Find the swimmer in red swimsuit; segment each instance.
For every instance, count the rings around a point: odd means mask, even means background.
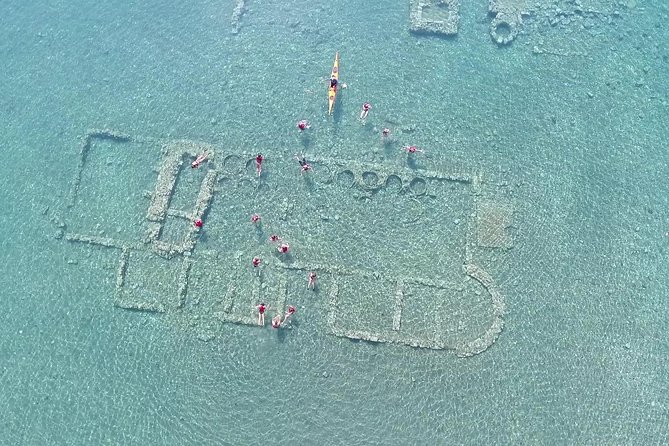
[[[281,319],[281,317],[278,313],[272,320],[272,327],[276,329],[280,328],[282,324]]]
[[[258,325],[260,326],[264,326],[265,324],[265,313],[268,308],[264,303],[261,303],[255,306],[258,310]]]
[[[310,128],[310,125],[308,121],[306,120],[301,120],[297,123],[297,127],[300,132],[302,132],[305,130]]]

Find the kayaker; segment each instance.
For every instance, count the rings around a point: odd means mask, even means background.
[[[337,78],[333,77],[330,80],[330,88],[334,88],[336,90],[338,85],[338,81]]]
[[[360,115],[360,119],[364,121],[367,117],[369,112],[372,108],[371,104],[367,102],[365,102],[362,106],[362,110]]]

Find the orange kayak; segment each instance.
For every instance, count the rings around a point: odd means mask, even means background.
[[[338,87],[338,85],[333,86],[330,84],[328,91],[329,111],[329,115],[332,115],[333,110],[336,98]],[[336,52],[334,63],[331,74],[331,79],[336,79],[338,82],[339,76],[339,52]]]

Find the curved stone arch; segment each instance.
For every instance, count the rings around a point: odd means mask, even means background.
[[[493,319],[489,328],[479,337],[471,341],[457,344],[454,348],[457,355],[461,357],[473,356],[486,350],[494,343],[502,331],[504,323],[503,318],[505,311],[505,302],[503,297],[493,278],[482,268],[475,264],[471,263],[465,266],[466,273],[482,285],[490,295],[493,313]]]

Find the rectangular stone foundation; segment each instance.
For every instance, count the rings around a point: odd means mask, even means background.
[[[155,312],[166,312],[180,307],[186,290],[185,285],[186,276],[183,272],[184,266],[184,259],[178,257],[167,259],[160,257],[149,251],[125,249],[122,253],[116,283],[115,305],[122,308]]]
[[[97,154],[103,159],[122,153],[153,149],[153,158],[142,167],[147,172],[159,165],[159,173],[144,176],[135,188],[154,192],[145,198],[145,209],[134,209],[140,230],[128,240],[82,225],[79,231],[66,234],[68,240],[118,249],[121,254],[116,281],[116,306],[128,309],[164,313],[187,320],[183,325],[206,327],[207,339],[222,322],[256,326],[258,303],[269,304],[268,318],[285,312],[287,305],[302,305],[305,323],[347,338],[439,349],[453,349],[461,356],[479,353],[493,343],[502,328],[503,298],[491,277],[477,265],[474,253],[485,247],[510,247],[511,206],[482,197],[482,175],[453,165],[446,171],[325,158],[309,160],[314,170],[303,175],[292,159],[273,159],[262,179],[253,170],[253,153],[232,155],[217,162],[209,145],[185,141],[158,141],[102,136],[89,138],[74,197],[83,197],[101,176],[86,174]],[[278,254],[277,245],[268,241],[269,234],[277,234],[292,247],[289,254]],[[190,169],[190,160],[207,149],[211,156],[199,169]],[[318,272],[318,290],[306,290],[308,272]],[[250,223],[250,214],[257,212],[264,217],[258,225]],[[257,270],[250,263],[255,255],[263,259]],[[90,203],[81,200],[83,208],[73,207],[74,218]],[[195,217],[205,220],[202,229],[192,224]]]
[[[410,31],[417,33],[431,33],[445,35],[452,35],[457,34],[458,30],[459,14],[459,0],[411,0],[410,5]]]

